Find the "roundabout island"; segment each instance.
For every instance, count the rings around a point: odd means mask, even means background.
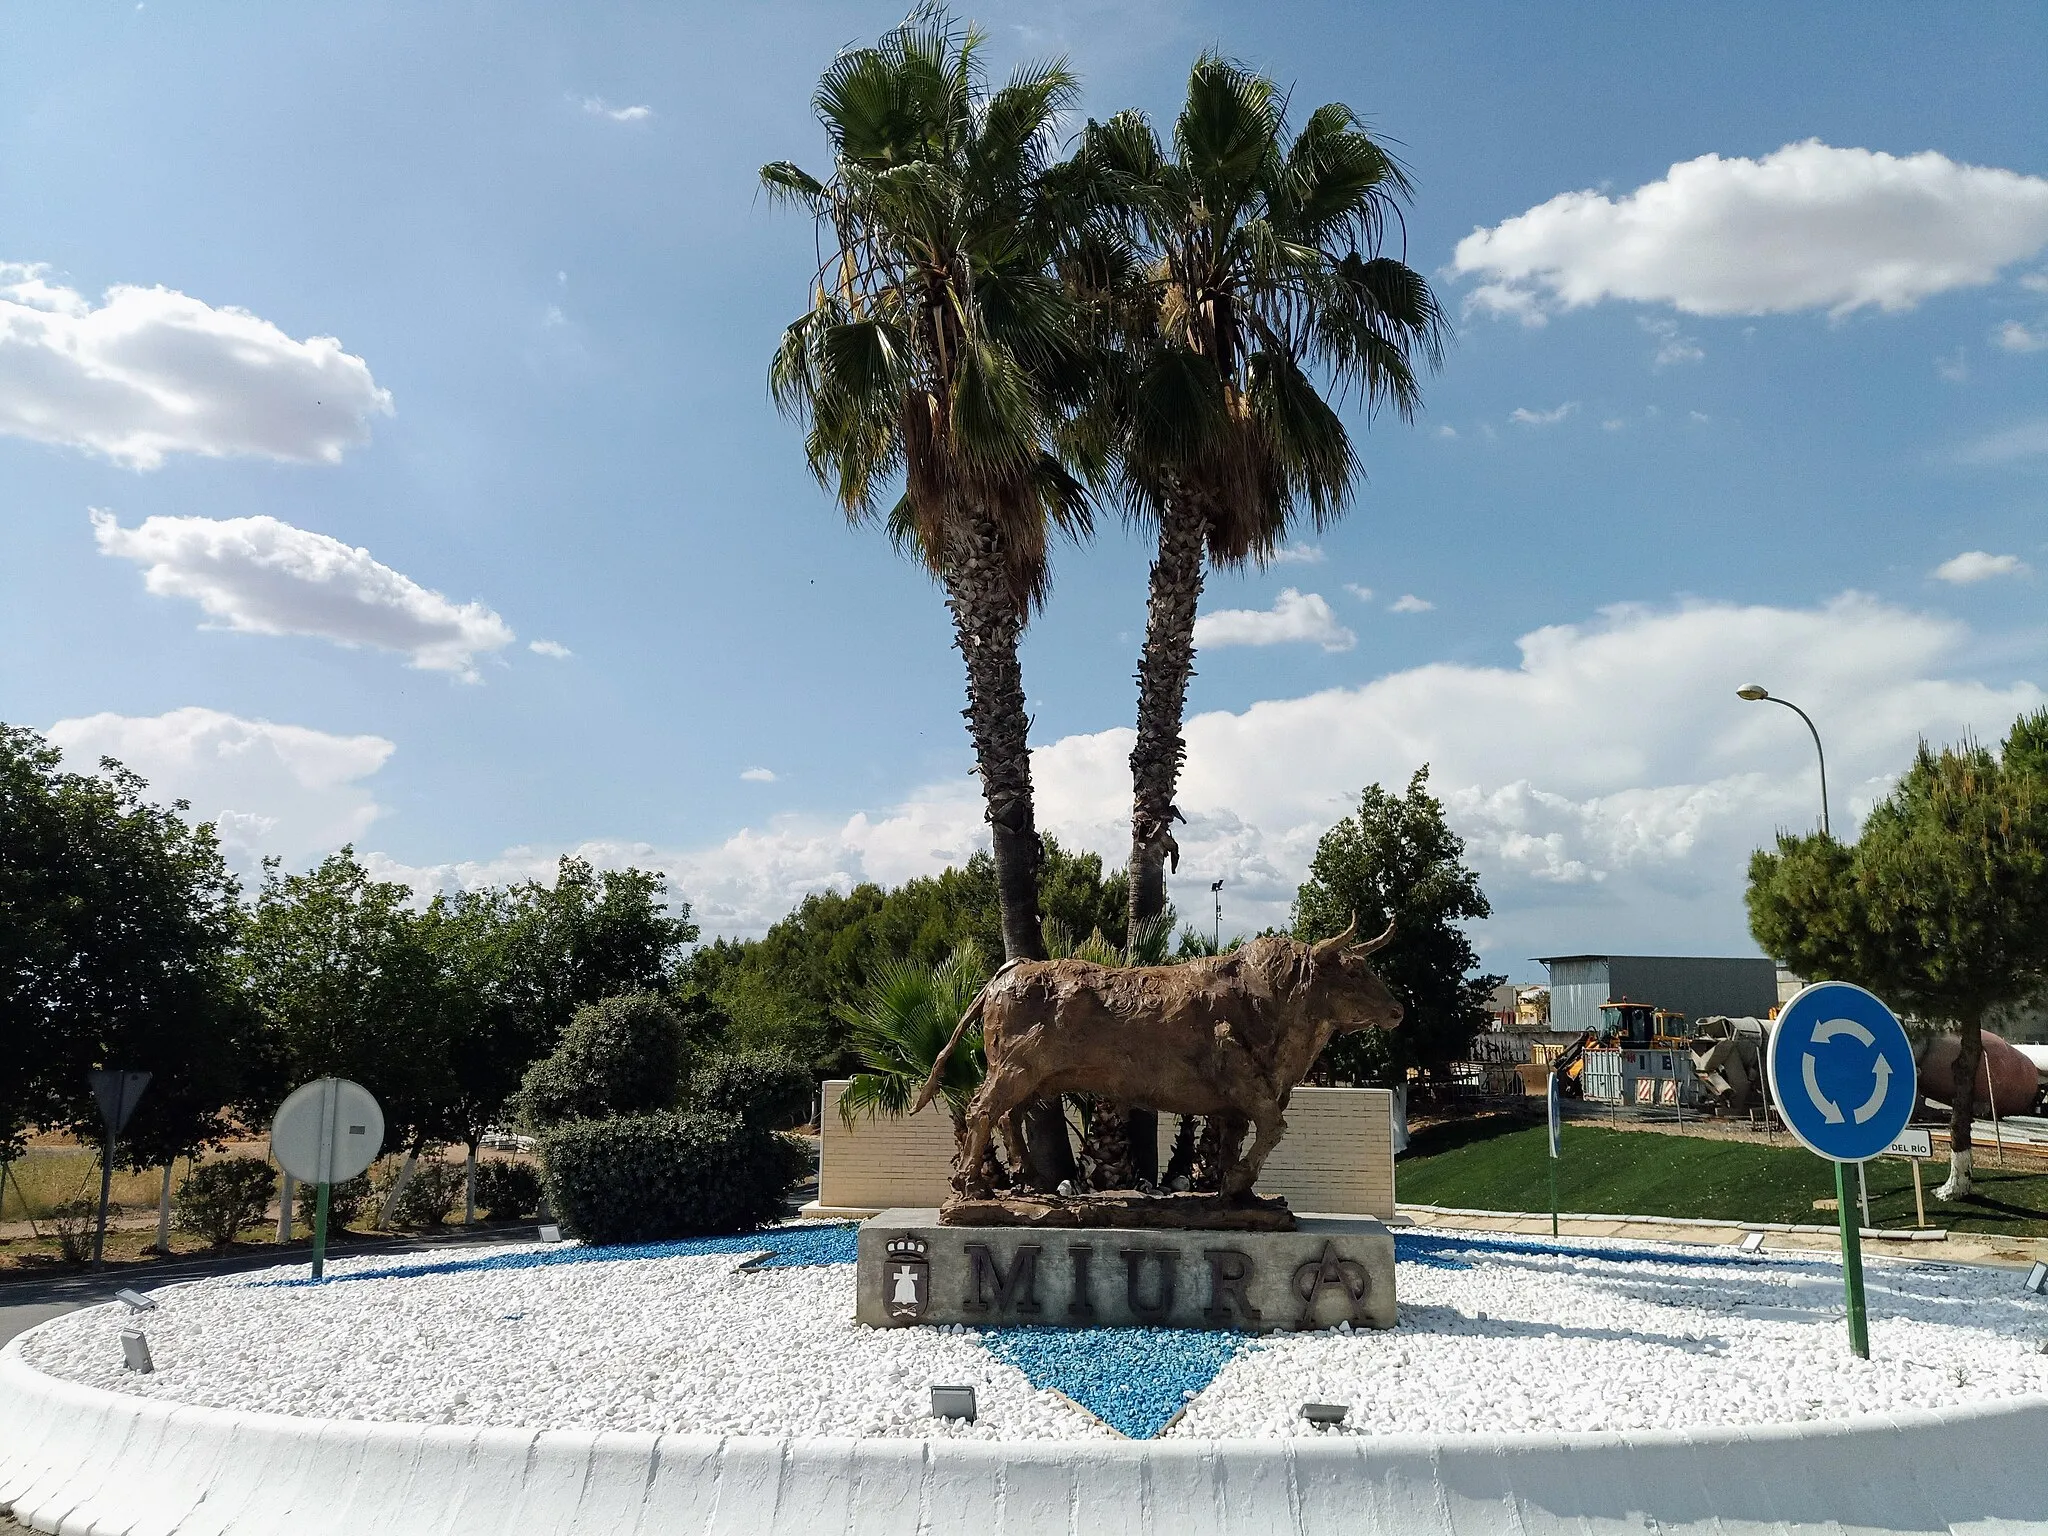
[[[2048,1370],[2037,1304],[2005,1273],[1921,1261],[1872,1264],[1870,1360],[1843,1350],[1839,1274],[1825,1259],[1669,1245],[1543,1241],[1402,1227],[1393,1234],[1401,1302],[1397,1327],[1256,1332],[1200,1328],[866,1327],[854,1321],[856,1228],[808,1222],[741,1236],[633,1247],[529,1246],[435,1261],[341,1260],[316,1284],[298,1266],[161,1288],[146,1313],[115,1302],[42,1325],[0,1352],[0,1505],[33,1528],[85,1536],[166,1533],[818,1530],[1187,1531],[2038,1530],[2048,1505]],[[933,1385],[973,1386],[973,1420],[933,1417]],[[125,1367],[122,1331],[144,1332],[155,1369]],[[1306,1402],[1344,1408],[1335,1425],[1304,1419]]]

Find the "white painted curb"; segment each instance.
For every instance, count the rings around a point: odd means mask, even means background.
[[[2048,1519],[2048,1399],[1808,1425],[1687,1432],[1102,1443],[733,1438],[313,1420],[184,1406],[90,1388],[43,1375],[20,1360],[18,1339],[0,1353],[0,1508],[36,1530],[68,1536],[465,1536],[698,1532],[720,1536],[933,1533],[1221,1536],[1227,1533],[1574,1536],[1649,1530],[1730,1536],[1798,1531],[2040,1533]]]

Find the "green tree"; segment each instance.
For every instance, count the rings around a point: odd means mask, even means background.
[[[1166,908],[1165,867],[1178,853],[1170,832],[1185,749],[1181,731],[1206,561],[1229,567],[1265,562],[1293,525],[1305,519],[1319,531],[1346,510],[1361,471],[1353,441],[1334,403],[1355,394],[1370,412],[1385,402],[1410,419],[1419,399],[1417,365],[1438,365],[1448,325],[1426,279],[1382,248],[1412,190],[1404,169],[1346,105],[1324,104],[1290,135],[1284,95],[1270,79],[1209,53],[1194,64],[1168,155],[1144,114],[1130,110],[1086,127],[1069,172],[1081,206],[1111,211],[1091,261],[1072,263],[1121,366],[1099,369],[1092,424],[1107,440],[1128,509],[1157,528],[1131,765],[1134,784],[1128,927],[1132,934]]]
[[[850,1127],[862,1116],[906,1114],[960,1020],[987,980],[987,969],[978,946],[969,939],[936,966],[898,959],[887,962],[856,1002],[842,1010],[861,1064],[839,1101],[840,1118]],[[953,1122],[956,1150],[965,1142],[964,1109],[987,1070],[976,1028],[949,1059],[939,1090]]]
[[[1022,66],[1001,89],[988,90],[980,60],[981,34],[927,5],[872,46],[844,50],[822,77],[813,104],[832,146],[832,171],[820,180],[787,161],[767,165],[760,174],[771,195],[811,212],[824,255],[808,312],[789,326],[771,364],[770,385],[778,405],[806,423],[808,465],[856,523],[879,519],[942,583],[967,675],[967,715],[991,833],[1007,956],[1040,957],[1037,836],[1018,645],[1026,620],[1048,591],[1050,535],[1088,531],[1086,494],[1050,450],[1086,376],[1069,298],[1050,266],[1068,225],[1047,178],[1059,117],[1077,89],[1063,62]],[[900,473],[905,490],[889,511],[885,491]]]
[[[0,1011],[9,1043],[0,1053],[0,1159],[10,1156],[31,1125],[65,1129],[92,1143],[104,1133],[86,1073],[102,1066],[150,1071],[153,1079],[120,1143],[122,1160],[140,1169],[216,1142],[228,1129],[221,1110],[235,1097],[245,1050],[246,1019],[235,995],[231,957],[241,923],[237,887],[224,868],[212,825],[186,823],[182,800],[167,808],[145,801],[146,781],[107,758],[96,775],[63,772],[60,753],[29,730],[0,724]]]
[[[2036,994],[2048,972],[2048,710],[2021,718],[1997,753],[1973,741],[1937,752],[1923,742],[1902,782],[1872,812],[1853,846],[1823,835],[1779,835],[1775,851],[1759,851],[1751,858],[1747,899],[1752,935],[1767,952],[1810,979],[1841,979],[1863,985],[1903,1013],[1956,1025],[1961,1040],[1952,1082],[1942,1086],[1951,1104],[1951,1168],[1941,1198],[1959,1200],[1971,1195],[1972,1109],[1986,1013]]]
[[[1401,1028],[1389,1036],[1373,1030],[1342,1037],[1326,1051],[1319,1070],[1359,1078],[1396,1080],[1412,1065],[1434,1074],[1468,1055],[1472,1039],[1486,1024],[1488,993],[1505,978],[1475,973],[1478,957],[1462,924],[1490,916],[1490,905],[1474,872],[1463,864],[1464,842],[1446,826],[1441,803],[1429,793],[1427,764],[1413,774],[1404,794],[1394,795],[1375,783],[1361,793],[1358,810],[1324,834],[1294,904],[1292,928],[1294,938],[1311,942],[1340,933],[1355,919],[1362,935],[1394,925],[1394,940],[1374,957],[1373,966],[1407,1010]]]
[[[445,971],[407,886],[373,880],[346,846],[306,874],[286,875],[271,861],[246,929],[241,959],[247,995],[262,1024],[262,1050],[243,1105],[251,1124],[266,1124],[284,1095],[306,1081],[329,1075],[354,1079],[376,1096],[385,1116],[387,1144],[416,1150],[445,1131],[447,1107],[455,1096],[448,1059],[445,1022],[451,1001]]]
[[[730,1020],[730,1034],[737,1043],[790,1051],[826,1075],[853,1070],[858,1061],[844,1013],[892,962],[937,967],[958,947],[972,942],[984,956],[1002,953],[1002,921],[993,859],[978,851],[964,865],[888,889],[865,883],[847,892],[814,892],[757,941],[717,940],[695,951],[680,971],[679,986]],[[1049,837],[1039,866],[1040,904],[1046,930],[1084,937],[1100,927],[1116,931],[1125,906],[1122,875],[1105,874],[1098,854],[1071,852]]]
[[[663,875],[635,868],[597,871],[586,860],[563,856],[553,885],[532,881],[472,896],[472,921],[492,928],[493,994],[513,1010],[537,1038],[544,1053],[559,1038],[578,1009],[606,997],[634,991],[666,991],[683,950],[699,937],[686,902],[670,900]]]

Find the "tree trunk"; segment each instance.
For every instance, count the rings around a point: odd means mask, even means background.
[[[1197,508],[1177,496],[1162,513],[1158,551],[1150,575],[1146,637],[1141,654],[1135,743],[1130,758],[1134,791],[1126,946],[1135,947],[1142,929],[1166,909],[1165,872],[1170,858],[1177,863],[1178,851],[1171,834],[1178,777],[1186,755],[1181,730],[1194,653],[1193,630],[1204,579],[1204,526]]]
[[[472,1142],[467,1145],[465,1180],[465,1226],[474,1226],[476,1218],[476,1193],[478,1149],[476,1143]]]
[[[1947,1181],[1935,1191],[1939,1199],[1957,1201],[1969,1198],[1973,1192],[1971,1172],[1973,1163],[1972,1132],[1976,1076],[1983,1054],[1981,1016],[1960,1021],[1959,1047],[1951,1078],[1950,1171]]]
[[[1178,849],[1170,828],[1179,815],[1174,798],[1186,751],[1181,732],[1194,652],[1193,630],[1204,577],[1204,524],[1197,507],[1184,497],[1174,497],[1162,512],[1157,555],[1150,571],[1147,628],[1138,673],[1137,739],[1130,757],[1134,790],[1131,853],[1128,866],[1127,953],[1136,954],[1142,932],[1167,909],[1165,877],[1169,861],[1177,867]],[[1159,1179],[1156,1113],[1121,1105],[1101,1104],[1095,1114],[1101,1130],[1092,1136],[1098,1187],[1117,1188]]]
[[[171,1219],[171,1187],[174,1163],[174,1159],[165,1165],[160,1193],[157,1251],[161,1256],[167,1256],[171,1253],[170,1241]]]
[[[1038,903],[1038,876],[1042,850],[1035,823],[1028,738],[1029,723],[1018,652],[1024,617],[1010,585],[1000,540],[987,520],[979,520],[960,540],[947,573],[948,601],[967,675],[967,719],[982,783],[996,873],[1006,959],[1042,959],[1046,956]],[[1059,1102],[1039,1101],[1027,1108],[1027,1159],[1032,1183],[1047,1192],[1074,1178],[1077,1170]]]

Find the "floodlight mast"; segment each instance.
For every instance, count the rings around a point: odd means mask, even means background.
[[[1832,838],[1825,773],[1825,759],[1820,737],[1814,723],[1804,710],[1787,700],[1771,694],[1762,685],[1753,683],[1737,689],[1737,696],[1746,701],[1762,701],[1775,703],[1792,710],[1805,722],[1813,738],[1819,765],[1823,834]]]

